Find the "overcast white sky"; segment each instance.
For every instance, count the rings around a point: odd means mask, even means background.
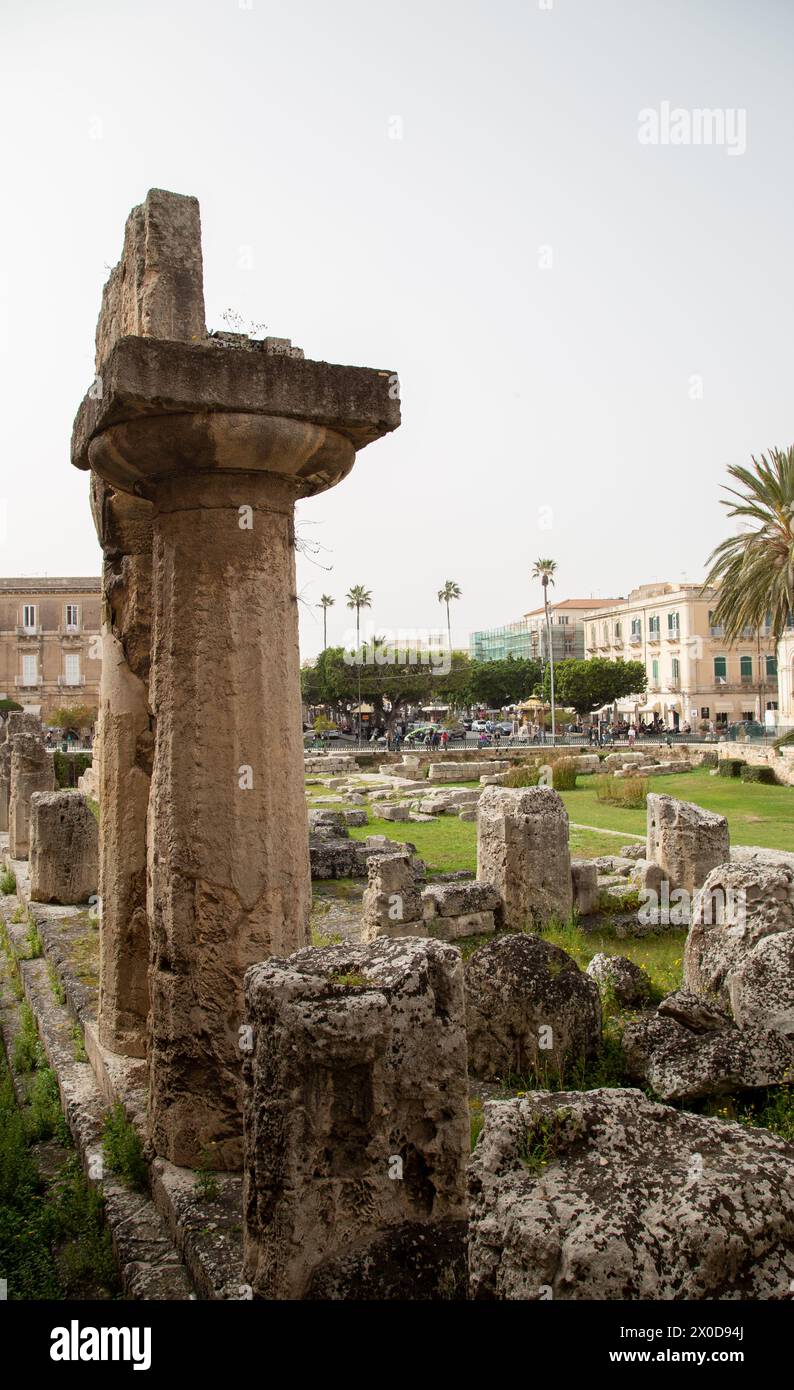
[[[462,585],[452,636],[463,645],[472,629],[508,622],[540,601],[528,571],[539,554],[558,560],[557,597],[612,596],[651,579],[696,579],[726,523],[717,499],[727,464],[793,441],[791,367],[794,5],[779,0],[295,0],[1,0],[0,117],[5,198],[0,230],[0,538],[0,572],[6,575],[99,573],[99,553],[87,504],[86,477],[69,466],[70,423],[93,374],[93,340],[102,284],[120,253],[126,213],[153,185],[199,196],[202,208],[208,324],[220,328],[226,307],[303,347],[308,356],[400,371],[404,422],[398,433],[364,451],[346,482],[299,508],[303,535],[323,545],[318,564],[299,561],[303,656],[321,647],[320,593],[333,594],[328,640],[340,640],[351,624],[343,594],[355,582],[372,589],[378,630],[439,625],[436,591],[447,578]],[[639,143],[638,113],[666,101],[674,107],[746,110],[746,149]]]

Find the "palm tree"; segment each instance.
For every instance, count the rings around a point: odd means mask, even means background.
[[[727,472],[740,486],[723,488],[729,497],[721,499],[730,516],[744,519],[745,526],[739,533],[721,542],[708,557],[709,571],[703,587],[719,587],[717,603],[712,616],[713,625],[722,627],[727,641],[737,640],[745,627],[759,629],[770,623],[773,640],[777,643],[791,623],[794,610],[794,450],[794,446],[786,451],[773,448],[758,460],[752,455],[752,468],[732,464]]]
[[[452,581],[446,581],[442,589],[438,590],[438,601],[446,604],[449,649],[452,650],[451,638],[450,615],[449,605],[451,601],[460,599],[462,595],[462,590],[456,582]]]
[[[361,608],[371,607],[372,594],[362,585],[355,585],[345,594],[348,608],[355,609],[356,613],[357,634],[356,647],[358,667],[358,739],[360,744],[361,734],[361,664],[359,655],[360,651],[360,612]]]
[[[540,579],[543,587],[544,608],[546,625],[547,647],[550,669],[552,745],[556,737],[556,720],[553,653],[552,645],[550,612],[548,600],[548,584],[555,585],[554,576],[557,565],[553,559],[539,559],[535,562],[532,572],[532,579]]]
[[[360,643],[360,609],[371,607],[372,593],[362,585],[355,585],[345,594],[348,608],[356,610],[357,638],[356,645],[358,650]]]
[[[333,597],[323,594],[318,605],[323,611],[323,650],[325,651],[327,647],[327,611],[330,606],[333,606],[335,601]]]

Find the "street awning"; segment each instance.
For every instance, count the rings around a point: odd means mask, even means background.
[[[639,713],[661,713],[661,706],[659,701],[640,706]]]

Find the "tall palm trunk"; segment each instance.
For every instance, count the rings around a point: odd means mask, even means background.
[[[545,575],[543,580],[545,617],[546,621],[547,644],[550,672],[551,718],[552,745],[556,739],[556,717],[553,650],[549,607],[548,602],[548,580]]]

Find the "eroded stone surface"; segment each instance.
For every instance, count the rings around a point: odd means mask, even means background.
[[[465,1219],[465,1170],[469,1133],[462,964],[459,952],[443,943],[414,938],[397,941],[381,938],[372,946],[302,950],[286,960],[271,960],[250,969],[246,977],[247,1018],[254,1031],[253,1052],[246,1064],[245,1275],[258,1297],[415,1297],[410,1285],[418,1262],[432,1262],[421,1281],[428,1297],[460,1294],[461,1242]]]
[[[730,862],[711,872],[695,901],[693,919],[684,950],[684,985],[690,990],[715,1002],[720,1008],[729,1009],[738,1024],[775,1029],[794,1037],[794,870],[783,864]]]
[[[485,1080],[518,1077],[545,1076],[564,1077],[567,1068],[584,1062],[599,1047],[601,1032],[601,1006],[597,985],[566,952],[535,935],[504,933],[478,949],[468,961],[466,971],[466,1003],[470,1073]]]
[[[30,896],[33,901],[67,905],[87,902],[97,891],[99,871],[99,838],[97,821],[83,795],[75,791],[36,792],[31,799],[30,848]]]
[[[780,1084],[794,1077],[794,1044],[778,1032],[757,1027],[737,1028],[730,1020],[724,1028],[692,1031],[671,1017],[658,1015],[630,1023],[623,1030],[622,1039],[628,1077],[638,1081],[646,1081],[660,1100],[688,1103],[710,1096],[718,1096]]]
[[[573,903],[567,813],[559,794],[547,787],[518,789],[490,786],[483,789],[478,808],[477,879],[492,884],[501,898],[501,925],[516,930],[539,927],[555,918],[564,921],[570,917]]]
[[[692,803],[661,794],[649,793],[647,799],[647,859],[660,867],[673,889],[683,889],[693,894],[705,881],[711,870],[730,859],[729,831],[726,818]]]
[[[787,1299],[794,1274],[794,1191],[791,1180],[794,1147],[764,1131],[697,1116],[652,1103],[636,1090],[600,1090],[583,1093],[536,1093],[524,1098],[485,1104],[485,1124],[470,1165],[470,1287],[472,1298],[539,1300],[688,1300]]]

